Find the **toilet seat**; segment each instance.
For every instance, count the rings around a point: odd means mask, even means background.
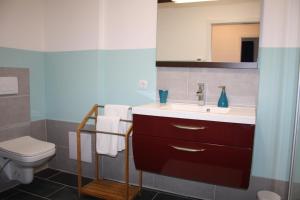
[[[14,160],[22,162],[33,162],[38,161],[53,155],[55,154],[55,145],[51,143],[35,139],[29,136],[23,136],[25,137],[21,137],[9,140],[2,142],[0,142],[0,157],[5,157]]]

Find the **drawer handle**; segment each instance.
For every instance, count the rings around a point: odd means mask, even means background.
[[[180,151],[191,152],[203,152],[207,149],[201,148],[203,149],[194,149],[181,147],[175,146],[171,146],[172,148]]]
[[[180,129],[191,130],[203,130],[207,128],[203,126],[200,127],[192,126],[187,126],[181,125],[173,124],[173,126]]]

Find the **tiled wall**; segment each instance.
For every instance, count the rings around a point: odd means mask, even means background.
[[[4,77],[11,76],[18,77],[18,83],[19,93],[16,95],[0,95],[0,142],[6,140],[27,135],[30,135],[34,137],[39,139],[46,140],[45,121],[43,120],[31,122],[30,119],[30,110],[29,77],[29,69],[21,68],[23,69],[15,68],[4,68],[0,67],[0,76]],[[0,192],[6,188],[16,184],[16,182],[12,181],[8,181],[6,177],[1,172],[0,179]]]
[[[59,121],[53,120],[47,120],[47,130],[48,142],[54,143],[56,146],[56,156],[49,163],[49,167],[66,171],[73,173],[77,173],[77,161],[69,158],[69,137],[68,133],[71,131],[75,132],[79,124],[70,122]],[[92,164],[83,162],[82,167],[83,172],[82,170],[84,176],[89,177],[94,177],[94,164]],[[94,159],[94,155],[92,158],[92,162],[94,163],[95,157]],[[96,149],[92,146],[92,150]],[[93,137],[92,139],[93,141],[95,141]],[[92,144],[94,145],[94,142]],[[93,153],[95,152],[94,150]]]
[[[19,91],[18,95],[4,95],[0,96],[0,108],[1,112],[0,119],[0,141],[28,134],[30,133],[30,118],[29,81],[29,69],[16,69],[0,68],[0,76],[4,77],[9,76],[13,76],[18,77],[18,81]]]
[[[29,100],[28,83],[28,70],[24,69],[11,69],[1,68],[0,75],[15,75],[19,77],[21,90],[20,95],[12,96],[0,97],[1,111],[4,110],[5,115],[1,115],[0,139],[3,140],[15,137],[29,134],[33,137],[55,143],[57,152],[55,157],[50,161],[49,167],[76,173],[77,168],[77,164],[76,160],[69,159],[69,153],[68,132],[76,130],[78,124],[64,121],[46,120],[30,122],[29,111],[29,101],[24,100],[24,96]],[[208,99],[212,99],[217,98],[219,91],[213,89],[220,84],[224,84],[228,86],[228,93],[245,98],[240,98],[237,104],[255,104],[256,97],[254,91],[248,89],[251,87],[257,88],[257,82],[258,74],[257,70],[246,70],[194,69],[184,69],[158,68],[159,87],[164,87],[170,90],[170,98],[175,100],[194,101],[193,91],[192,87],[197,86],[197,80],[207,83]],[[247,200],[254,200],[258,190],[265,189],[275,191],[283,197],[286,197],[287,187],[287,183],[270,179],[255,177],[251,178],[250,188],[247,190],[241,190],[224,187],[170,177],[144,172],[143,175],[143,186],[204,199],[219,200],[236,200],[240,199]],[[124,153],[119,153],[117,158],[103,157],[100,167],[101,174],[104,178],[121,181],[124,180]],[[89,177],[94,177],[95,170],[94,165],[95,160],[93,156],[93,163],[82,163],[83,175]],[[134,165],[132,151],[130,148],[130,181],[137,184],[137,172]],[[17,182],[8,182],[2,175],[0,183],[0,191]],[[212,78],[213,73],[218,75],[225,82],[219,82]],[[15,111],[5,110],[8,106]],[[12,99],[19,99],[22,103]],[[10,101],[15,103],[9,106]],[[94,138],[91,146],[94,147]],[[249,91],[244,93],[244,89]],[[246,81],[251,82],[247,85]]]
[[[30,134],[30,122],[29,99],[29,69],[14,69],[0,68],[0,77],[13,76],[18,77],[18,81],[19,93],[18,95],[0,95],[0,112],[1,110],[0,119],[0,141],[1,141],[21,136],[25,135]],[[7,180],[7,178],[1,172],[0,179],[0,191],[5,188],[16,184],[15,180],[12,182]]]
[[[218,69],[196,68],[175,68],[159,67],[157,70],[157,89],[169,89],[169,101],[188,102],[196,102],[197,100],[196,92],[198,88],[197,83],[205,83],[206,99],[207,104],[216,104],[220,95],[221,89],[217,87],[222,85],[226,86],[226,91],[229,101],[229,105],[242,106],[252,106],[256,105],[258,90],[258,86],[259,74],[258,69]]]

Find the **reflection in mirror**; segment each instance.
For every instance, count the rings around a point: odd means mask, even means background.
[[[225,62],[256,62],[258,53],[259,31],[260,7],[260,0],[219,0],[217,1],[192,3],[178,4],[172,2],[168,3],[159,3],[158,7],[157,48],[157,61],[178,61]]]

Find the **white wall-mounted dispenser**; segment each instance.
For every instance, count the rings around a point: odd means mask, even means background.
[[[81,136],[81,160],[85,162],[91,163],[92,161],[91,141],[91,135],[86,133],[82,133]],[[69,132],[69,158],[72,159],[77,160],[77,136],[76,132]]]
[[[0,95],[14,95],[18,94],[18,78],[16,77],[0,77]]]

